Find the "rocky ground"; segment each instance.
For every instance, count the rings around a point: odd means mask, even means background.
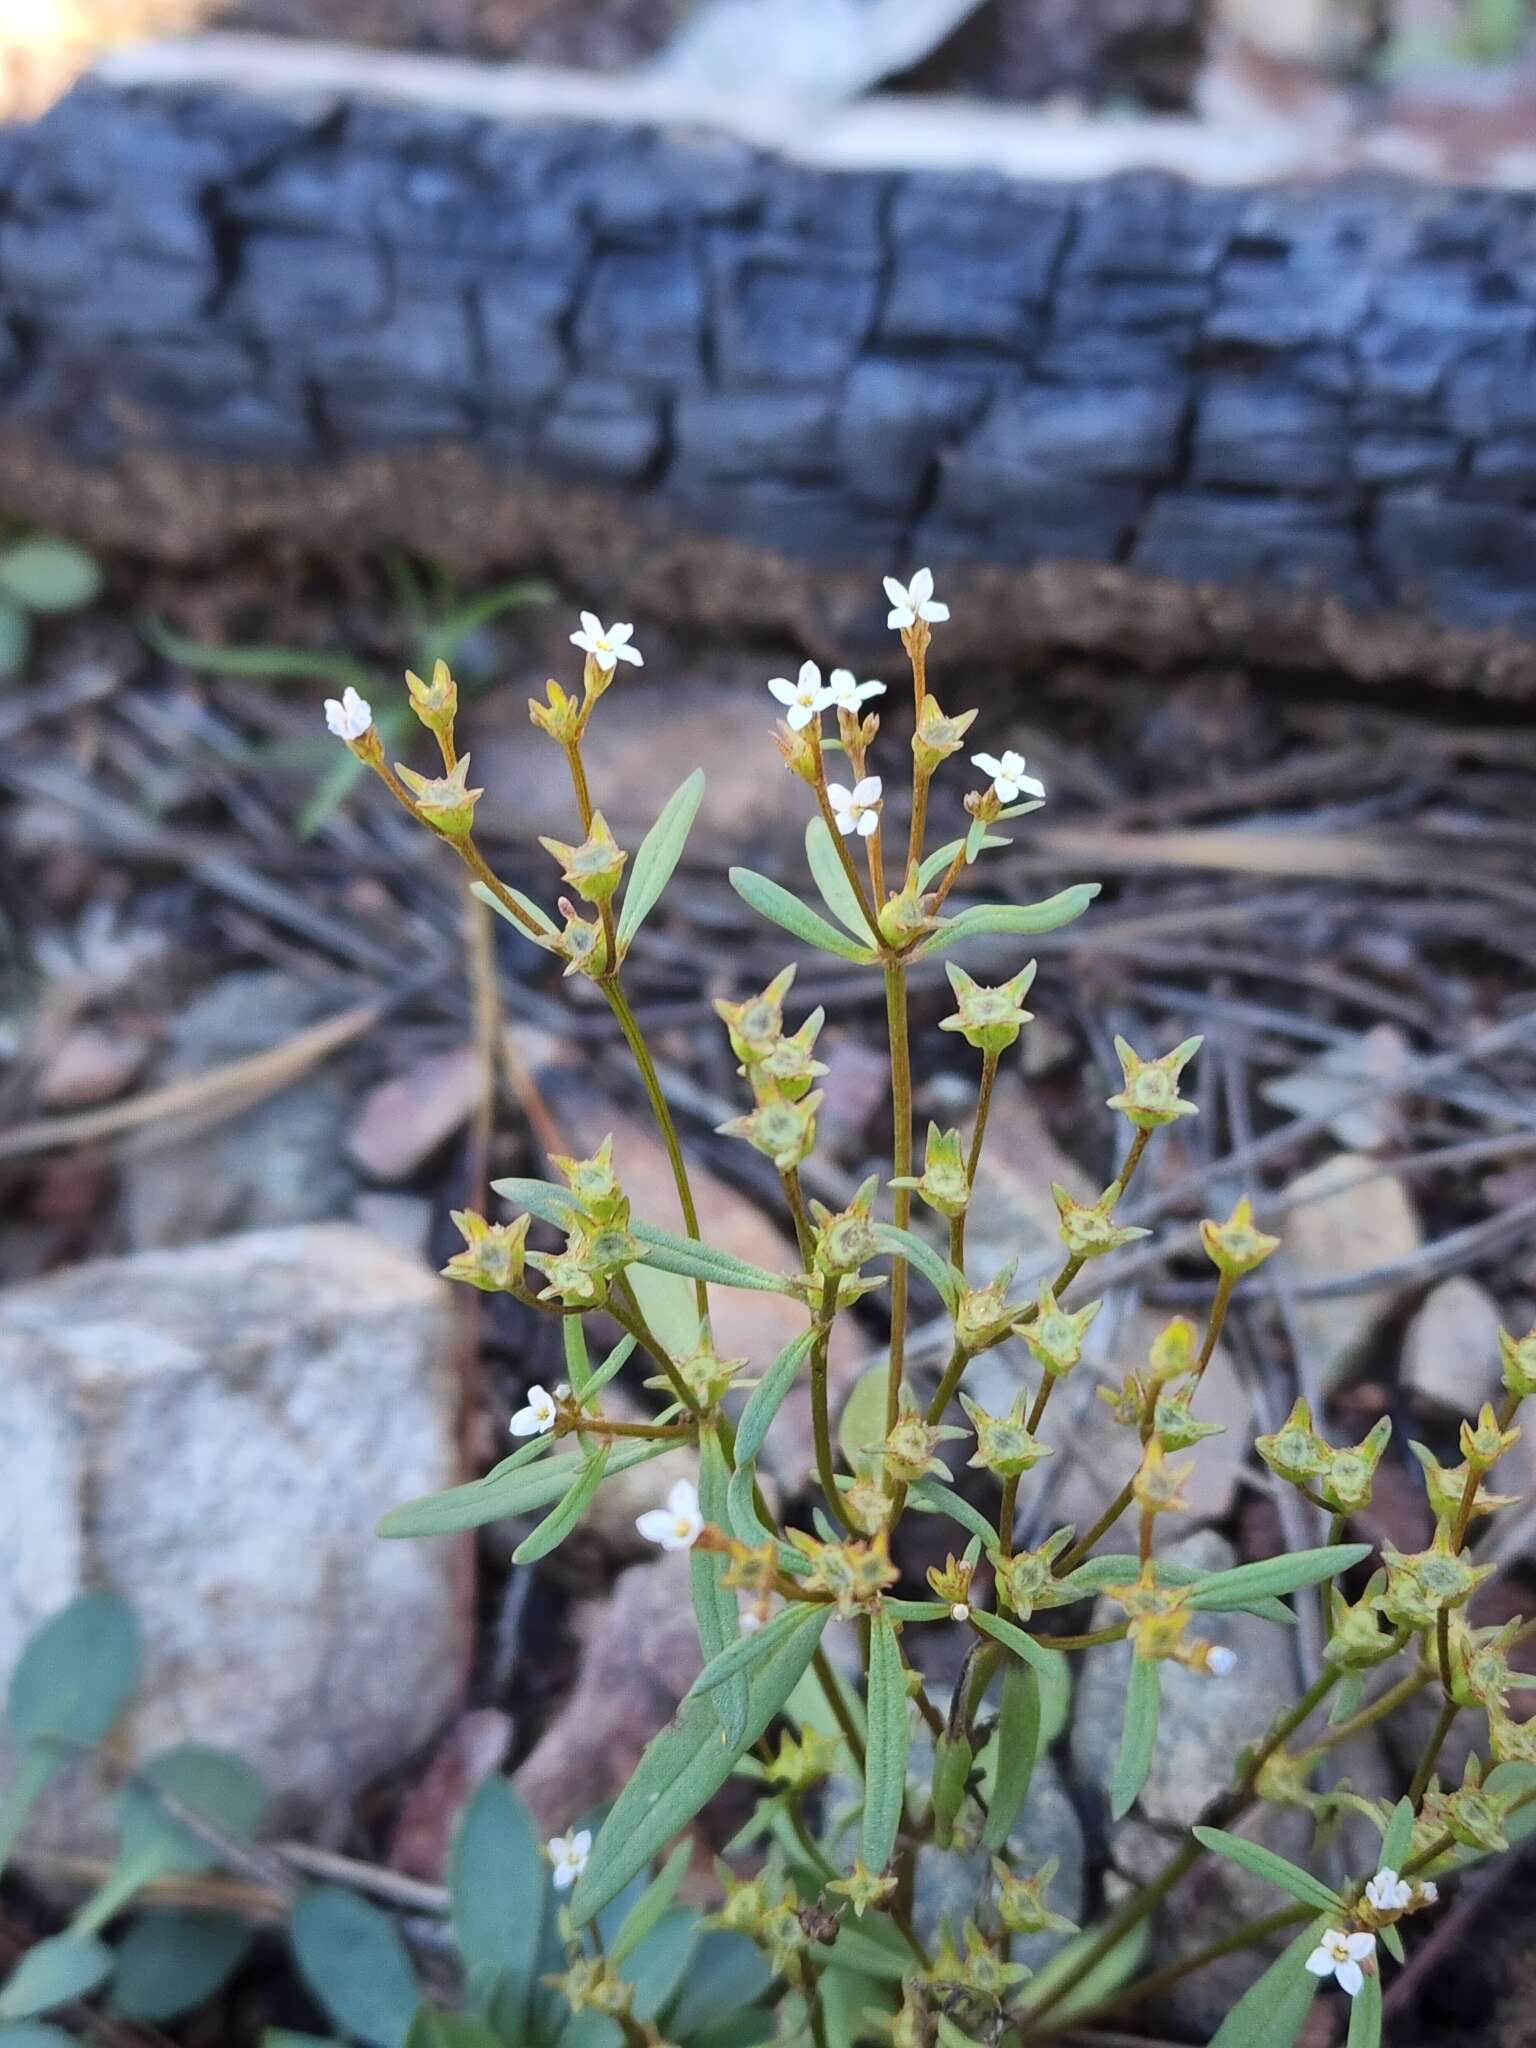
[[[492,1528],[477,1548],[380,1545],[369,1532],[385,1505],[491,1463],[524,1386],[559,1376],[549,1331],[506,1302],[453,1298],[429,1276],[456,1242],[446,1212],[550,1151],[587,1151],[610,1129],[638,1210],[668,1220],[668,1172],[622,1057],[596,1011],[510,934],[495,933],[499,1027],[484,1024],[486,939],[443,860],[367,789],[337,790],[314,663],[227,658],[257,638],[350,652],[382,705],[414,650],[396,584],[266,561],[193,584],[116,569],[112,603],[45,636],[32,674],[0,700],[0,908],[7,937],[0,1115],[0,1538],[19,1563],[0,1594],[0,1669],[30,1625],[104,1564],[151,1632],[151,1686],[126,1739],[137,1750],[188,1732],[234,1743],[263,1768],[288,1828],[379,1868],[433,1880],[464,1788],[504,1763],[551,1828],[617,1788],[698,1664],[675,1561],[641,1556],[632,1518],[659,1486],[651,1468],[604,1490],[576,1541],[535,1568],[510,1565],[518,1529]],[[1052,792],[1002,866],[1032,896],[1092,873],[1108,887],[1086,921],[1039,943],[1038,1019],[1000,1083],[973,1247],[977,1270],[1043,1256],[1054,1220],[1046,1182],[1094,1192],[1111,1172],[1112,1033],[1154,1052],[1202,1030],[1197,1120],[1164,1137],[1134,1211],[1155,1233],[1116,1266],[1067,1432],[1035,1511],[1043,1534],[1113,1487],[1126,1456],[1093,1390],[1204,1288],[1189,1226],[1248,1187],[1287,1248],[1230,1326],[1207,1388],[1227,1435],[1204,1447],[1191,1553],[1214,1563],[1318,1540],[1244,1448],[1307,1391],[1342,1435],[1388,1412],[1398,1426],[1364,1533],[1416,1548],[1426,1524],[1410,1435],[1449,1452],[1455,1418],[1494,1386],[1493,1325],[1536,1321],[1536,1027],[1529,1005],[1536,736],[1528,722],[1297,690],[1283,675],[943,672],[943,697],[980,702],[985,743],[1020,747]],[[798,879],[800,813],[771,749],[765,678],[797,657],[789,647],[700,647],[638,623],[648,665],[603,704],[592,775],[615,831],[628,841],[695,761],[710,785],[687,865],[633,957],[637,1002],[683,1120],[713,1235],[750,1260],[786,1256],[771,1180],[748,1149],[712,1134],[740,1093],[709,999],[761,986],[785,956],[722,883],[727,857]],[[1310,1625],[1292,1643],[1234,1617],[1238,1675],[1167,1712],[1139,1813],[1111,1829],[1102,1787],[1118,1721],[1115,1660],[1089,1655],[1032,1817],[1081,1918],[1147,1865],[1318,1650]],[[569,667],[567,597],[471,632],[458,658],[488,838],[522,886],[548,881],[531,837],[571,822],[523,711],[529,688]],[[859,973],[806,964],[796,994],[828,1005],[825,1135],[809,1191],[837,1203],[879,1162],[888,1122],[878,1009]],[[1462,1941],[1475,1894],[1393,1995],[1430,2040],[1531,2040],[1516,1871],[1491,1945]],[[961,1120],[975,1087],[932,980],[916,992],[919,1114]],[[1515,1509],[1488,1552],[1504,1568],[1481,1617],[1530,1608],[1536,1521]],[[1159,2022],[1172,2040],[1202,2040],[1240,1974],[1193,1984]],[[272,2007],[274,1950],[230,1994],[218,2039],[243,2043]],[[48,1816],[52,1853],[94,1854],[100,1818],[87,1797]],[[1347,1760],[1363,1790],[1398,1782],[1412,1731]],[[1234,1899],[1206,1879],[1161,1938],[1225,1924]],[[227,674],[139,627],[147,614],[226,652]],[[793,1500],[810,1457],[801,1415],[772,1476]],[[718,1334],[725,1352],[764,1356],[777,1342],[758,1316]],[[1009,1398],[1023,1365],[1003,1352],[979,1366],[989,1406]],[[863,1351],[851,1330],[833,1368],[846,1391]]]

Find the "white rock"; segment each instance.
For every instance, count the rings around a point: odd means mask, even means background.
[[[1502,1380],[1497,1341],[1499,1309],[1485,1288],[1465,1274],[1448,1278],[1433,1289],[1413,1319],[1405,1336],[1401,1377],[1420,1407],[1454,1416],[1475,1417],[1483,1402],[1501,1400]]]
[[[1280,1228],[1289,1273],[1300,1285],[1343,1279],[1408,1258],[1423,1243],[1419,1217],[1402,1182],[1364,1154],[1340,1153],[1290,1183],[1284,1193],[1291,1206]],[[1412,1281],[1399,1281],[1365,1292],[1301,1301],[1296,1308],[1299,1338],[1326,1392],[1344,1382],[1372,1336],[1410,1289]]]
[[[383,1542],[373,1528],[388,1507],[458,1480],[457,1404],[448,1291],[417,1260],[349,1225],[326,1224],[242,1235],[205,1245],[105,1260],[0,1295],[0,1691],[35,1625],[83,1589],[110,1586],[132,1604],[145,1638],[145,1685],[111,1741],[117,1770],[186,1738],[238,1750],[266,1779],[281,1826],[339,1810],[357,1789],[425,1741],[458,1696],[467,1648],[465,1552],[458,1542]],[[90,1854],[106,1846],[100,1790],[87,1771],[75,1772],[37,1817],[33,1841]]]

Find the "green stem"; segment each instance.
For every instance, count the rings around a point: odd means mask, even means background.
[[[866,1766],[865,1742],[854,1720],[845,1695],[823,1648],[819,1644],[812,1657],[812,1667],[862,1779]]]
[[[853,1534],[854,1529],[836,1481],[831,1439],[828,1384],[828,1357],[831,1329],[836,1310],[837,1277],[829,1274],[823,1284],[820,1315],[812,1348],[810,1378],[813,1429],[817,1475],[830,1512],[846,1532]]]
[[[1000,1056],[995,1051],[987,1051],[984,1058],[972,1137],[967,1160],[967,1201],[973,1195]],[[952,1220],[950,1238],[950,1259],[952,1264],[963,1271],[966,1224],[966,1212]]]
[[[893,1148],[894,1178],[910,1177],[912,1164],[912,1097],[905,972],[898,961],[886,960],[884,972],[889,1041],[892,1066]],[[891,1325],[886,1400],[886,1429],[894,1429],[899,1412],[907,1322],[909,1274],[907,1260],[897,1257],[892,1263]],[[893,1192],[893,1221],[898,1228],[906,1228],[910,1220],[911,1190],[898,1186]]]
[[[681,1144],[651,1056],[631,1006],[615,978],[605,977],[598,983],[622,1031],[638,1069],[669,1160],[688,1238],[702,1243],[699,1220]],[[706,1282],[695,1281],[696,1302],[703,1331],[708,1330],[709,1308]]]

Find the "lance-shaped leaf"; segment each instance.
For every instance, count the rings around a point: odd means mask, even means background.
[[[550,1454],[532,1463],[518,1463],[517,1453],[482,1478],[444,1492],[418,1498],[390,1511],[378,1525],[378,1535],[389,1537],[425,1537],[460,1532],[542,1508],[567,1493],[587,1461],[580,1451]],[[672,1439],[635,1440],[614,1444],[605,1470],[613,1475],[661,1455],[675,1447]]]
[[[1209,2048],[1291,2048],[1304,2026],[1321,1981],[1305,1969],[1306,1959],[1316,1947],[1317,1929],[1314,1925],[1297,1938],[1245,1993],[1214,2035]]]
[[[633,1953],[658,1924],[671,1906],[691,1861],[692,1845],[685,1841],[676,1845],[662,1869],[631,1907],[607,1948],[608,1959],[615,1967]]]
[[[1150,1770],[1157,1733],[1160,1699],[1160,1665],[1154,1660],[1133,1655],[1131,1662],[1121,1743],[1110,1787],[1111,1815],[1118,1820],[1128,1812],[1138,1796]]]
[[[524,912],[531,922],[547,939],[560,938],[560,928],[537,903],[511,884],[502,882],[503,890]],[[508,923],[525,938],[532,936],[499,896],[484,882],[476,881],[471,884],[471,891],[478,899]]]
[[[1343,1909],[1338,1894],[1306,1871],[1274,1852],[1243,1837],[1216,1828],[1196,1827],[1192,1832],[1203,1847],[1237,1864],[1286,1892],[1303,1904],[1336,1913]]]
[[[625,1887],[694,1817],[781,1710],[819,1643],[831,1609],[807,1607],[794,1630],[788,1631],[771,1656],[750,1674],[746,1723],[736,1746],[727,1743],[710,1696],[686,1700],[671,1724],[653,1739],[601,1828],[569,1904],[575,1925],[585,1925]]]
[[[639,1263],[626,1269],[626,1276],[638,1300],[646,1326],[674,1361],[690,1357],[699,1347],[700,1334],[696,1286],[681,1275]],[[569,1316],[563,1320],[568,1324],[579,1319]]]
[[[621,958],[663,891],[680,860],[706,785],[703,770],[695,770],[671,796],[637,850],[624,896],[617,926],[617,939]]]
[[[557,1548],[571,1532],[590,1503],[608,1468],[614,1447],[611,1442],[596,1449],[583,1463],[568,1491],[555,1508],[513,1551],[513,1564],[528,1564],[536,1562]]]
[[[1041,1725],[1040,1682],[1035,1668],[1009,1659],[1004,1668],[998,1728],[997,1757],[983,1834],[983,1847],[995,1852],[1005,1846],[1027,1797],[1037,1757]]]
[[[812,1333],[808,1330],[791,1341],[778,1355],[751,1395],[737,1423],[736,1438],[736,1457],[738,1465],[756,1459],[772,1422],[789,1392],[812,1346]]]
[[[1410,1849],[1415,1816],[1413,1803],[1405,1796],[1396,1806],[1390,1818],[1381,1849],[1378,1867],[1400,1872]]]
[[[374,2048],[403,2048],[422,1997],[416,1974],[397,1927],[391,1916],[352,1893],[335,1887],[323,1887],[305,1893],[295,1906],[290,1925],[290,1939],[301,1977],[336,2028]]]
[[[824,820],[817,815],[807,823],[805,838],[807,860],[814,880],[826,906],[863,946],[873,945],[874,938],[848,874]]]
[[[707,1663],[734,1642],[739,1635],[736,1593],[722,1582],[729,1560],[725,1554],[695,1545],[689,1554],[690,1588],[702,1654]],[[721,1529],[728,1525],[727,1492],[731,1476],[717,1428],[704,1427],[700,1433],[698,1495],[703,1520]],[[748,1688],[746,1678],[739,1675],[722,1680],[715,1688],[715,1706],[727,1744],[733,1747],[739,1741],[748,1714]]]
[[[89,1994],[111,1976],[115,1958],[111,1950],[93,1937],[67,1933],[39,1942],[26,1951],[0,1992],[0,2021],[28,2020]]]
[[[1032,905],[982,904],[968,908],[944,923],[915,949],[914,956],[919,958],[938,953],[964,941],[987,936],[1031,936],[1055,929],[1080,917],[1099,892],[1099,884],[1079,884],[1059,892],[1055,896]]]
[[[774,1533],[760,1518],[757,1507],[755,1465],[750,1461],[739,1461],[728,1486],[726,1500],[726,1525],[730,1533],[740,1542],[753,1549],[776,1541]]]
[[[1367,1975],[1358,1994],[1351,2001],[1346,2048],[1380,2048],[1383,2016],[1383,1999],[1380,1972]]]
[[[882,1251],[905,1259],[923,1274],[948,1309],[954,1310],[965,1286],[964,1276],[921,1237],[912,1231],[881,1223],[873,1226],[873,1236]]]
[[[872,946],[859,944],[772,880],[744,867],[731,867],[728,879],[739,896],[753,909],[806,944],[862,965],[872,963],[877,956]]]
[[[1054,1659],[1059,1655],[1012,1623],[983,1609],[972,1607],[971,1620],[982,1632],[1042,1673],[1049,1668],[1054,1678]],[[990,1532],[994,1541],[996,1532]]]
[[[1105,1587],[1134,1580],[1140,1569],[1140,1561],[1133,1553],[1101,1553],[1084,1561],[1061,1583],[1083,1594],[1096,1593]],[[1277,1599],[1260,1597],[1236,1602],[1221,1610],[1249,1613],[1282,1626],[1296,1626],[1294,1612]],[[1195,1585],[1210,1576],[1196,1566],[1170,1559],[1156,1559],[1153,1566],[1155,1583],[1159,1585]]]
[[[935,1478],[920,1480],[909,1489],[908,1504],[920,1512],[944,1515],[988,1546],[996,1544],[997,1531],[975,1507],[954,1489]]]
[[[869,1871],[882,1872],[892,1857],[904,1808],[910,1728],[905,1672],[895,1625],[884,1612],[874,1615],[870,1628],[865,1783],[860,1856]]]
[[[794,1281],[787,1275],[752,1265],[716,1248],[639,1221],[630,1227],[643,1248],[643,1263],[663,1271],[743,1290],[788,1294],[794,1292]]]
[[[1224,1611],[1255,1599],[1280,1597],[1330,1578],[1354,1566],[1370,1554],[1370,1544],[1331,1545],[1233,1567],[1202,1579],[1187,1603],[1192,1612]]]
[[[505,1777],[491,1776],[481,1784],[464,1808],[451,1842],[447,1872],[454,1936],[468,1978],[480,1973],[497,1984],[498,2011],[520,2029],[538,1972],[549,1883],[536,1829],[529,1811]]]

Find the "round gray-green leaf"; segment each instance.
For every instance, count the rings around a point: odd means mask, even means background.
[[[0,2021],[29,2019],[85,1996],[100,1986],[112,1973],[114,1958],[111,1950],[93,1937],[62,1934],[39,1943],[25,1953],[0,1992]]]
[[[49,1739],[72,1745],[92,1747],[109,1731],[137,1686],[142,1666],[138,1628],[128,1604],[110,1592],[81,1595],[44,1623],[28,1641],[14,1669],[8,1691],[6,1717],[11,1733],[21,1742]]]
[[[421,2000],[421,1990],[401,1936],[390,1916],[348,1891],[325,1886],[304,1894],[294,1910],[289,1933],[299,1970],[310,1990],[337,2029],[375,2048],[403,2048]]]
[[[119,1947],[112,1997],[113,2008],[126,2018],[154,2023],[170,2020],[196,2008],[220,1989],[239,1966],[253,1943],[255,1928],[233,1915],[185,1910],[149,1911],[136,1920]]]
[[[67,541],[46,537],[24,540],[0,552],[0,592],[29,611],[52,613],[77,609],[92,602],[101,590],[102,576],[96,561],[82,549]]]

